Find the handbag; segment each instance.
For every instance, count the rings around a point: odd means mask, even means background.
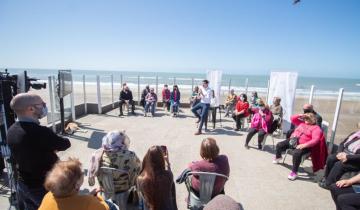
[[[296,149],[296,147],[297,147],[299,142],[299,138],[297,137],[292,137],[291,139],[290,137],[289,144],[291,149]]]

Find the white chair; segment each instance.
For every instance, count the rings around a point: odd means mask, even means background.
[[[130,192],[134,190],[135,186],[130,187],[127,191],[118,193],[115,192],[114,177],[123,177],[129,181],[129,176],[128,171],[124,170],[107,167],[100,167],[99,171],[99,175],[98,177],[101,183],[101,187],[104,189],[104,193],[103,193],[106,200],[109,199],[113,200],[113,202],[119,206],[120,210],[126,210],[127,208],[127,203]]]
[[[324,134],[325,140],[326,142],[328,138],[327,139],[328,131],[329,123],[327,121],[323,121],[321,127],[322,130]],[[294,150],[295,149],[287,149],[284,156],[282,163],[284,163],[286,158],[288,154],[289,154],[293,155],[292,154]],[[311,156],[311,152],[307,152],[309,153],[304,154],[301,159],[301,164],[302,166],[303,162]]]
[[[202,209],[212,198],[213,190],[216,178],[219,177],[228,180],[228,177],[222,174],[207,172],[189,172],[187,177],[185,181],[185,183],[188,193],[188,209],[195,210]],[[192,191],[191,186],[191,177],[193,176],[199,176],[200,182],[200,188],[199,197]]]

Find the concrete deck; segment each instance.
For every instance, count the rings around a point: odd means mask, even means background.
[[[200,143],[204,137],[211,136],[216,139],[222,154],[226,154],[229,158],[231,171],[230,178],[225,187],[225,192],[243,205],[244,209],[257,210],[303,210],[307,209],[322,210],[335,209],[330,192],[319,187],[316,183],[316,178],[301,170],[300,178],[293,182],[287,179],[290,169],[292,158],[288,157],[285,165],[272,165],[273,154],[272,147],[266,147],[264,152],[253,148],[247,151],[244,147],[246,132],[233,132],[233,122],[231,118],[223,119],[222,128],[218,122],[216,129],[200,136],[193,135],[196,130],[195,120],[188,109],[182,109],[181,115],[176,118],[171,117],[162,111],[158,111],[155,117],[144,118],[141,111],[137,110],[138,116],[131,116],[117,117],[118,109],[103,115],[88,115],[77,120],[87,132],[85,133],[77,132],[71,138],[72,147],[66,151],[59,153],[62,160],[68,157],[78,157],[83,164],[84,168],[87,168],[91,154],[94,150],[100,147],[102,137],[106,132],[116,129],[125,129],[131,140],[130,150],[134,150],[141,160],[148,148],[153,145],[167,145],[173,173],[176,178],[189,162],[200,159],[199,153]],[[185,200],[187,192],[184,184],[180,185],[176,184],[177,199],[178,209],[186,210]],[[0,209],[6,209],[8,203],[6,197],[0,197]],[[309,160],[301,167],[310,172],[311,164]],[[82,189],[85,191],[89,190],[86,178]],[[267,144],[271,144],[272,140],[268,139]],[[249,145],[255,146],[253,140]]]

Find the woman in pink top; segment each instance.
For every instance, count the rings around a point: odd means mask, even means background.
[[[251,128],[249,129],[248,134],[246,138],[245,148],[249,150],[249,148],[248,144],[253,136],[257,133],[258,133],[258,148],[262,150],[262,141],[263,141],[266,134],[269,133],[271,126],[273,118],[271,111],[270,111],[268,106],[261,100],[258,101],[259,108],[255,108],[251,111],[256,114],[254,114],[251,122]]]
[[[204,139],[201,144],[200,155],[202,158],[202,160],[191,163],[188,168],[192,171],[207,172],[212,172],[221,174],[229,176],[230,170],[229,164],[227,156],[223,155],[219,155],[219,148],[216,143],[216,140],[210,137]],[[215,181],[215,185],[213,191],[213,197],[221,193],[224,194],[224,187],[226,179],[221,177],[217,177]],[[199,195],[200,184],[200,180],[198,176],[192,176],[192,189],[195,194]]]
[[[290,138],[278,143],[276,146],[276,156],[273,162],[275,164],[279,163],[281,159],[281,153],[292,147],[290,144],[290,139],[297,139],[297,145],[294,149],[293,156],[293,167],[291,172],[288,177],[289,180],[294,180],[297,178],[297,174],[301,161],[301,157],[305,154],[311,152],[311,148],[319,144],[323,137],[323,133],[320,127],[316,123],[316,116],[312,113],[308,113],[304,114],[293,115],[291,118],[291,122],[296,126],[297,126],[295,130],[292,134]]]

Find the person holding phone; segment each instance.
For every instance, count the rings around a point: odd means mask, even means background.
[[[143,197],[144,205],[150,210],[177,210],[175,185],[173,179],[173,174],[171,170],[169,159],[169,155],[166,146],[151,146],[144,157],[142,164],[142,169],[140,174],[137,180],[137,187],[140,193],[141,197]]]
[[[352,178],[338,181],[330,186],[330,189],[332,197],[335,203],[336,207],[337,210],[353,210],[360,209],[360,185],[354,185],[356,184],[360,184],[360,173]]]
[[[199,103],[192,107],[191,112],[192,110],[193,114],[199,119],[195,122],[198,123],[199,123],[198,130],[195,134],[195,135],[199,135],[202,134],[202,128],[204,123],[207,118],[209,107],[210,109],[211,97],[211,90],[208,85],[209,85],[209,81],[208,80],[204,80],[202,81],[202,85],[203,86],[199,87],[199,93],[197,97],[199,100],[200,98],[200,103]],[[197,112],[200,111],[200,114]]]

